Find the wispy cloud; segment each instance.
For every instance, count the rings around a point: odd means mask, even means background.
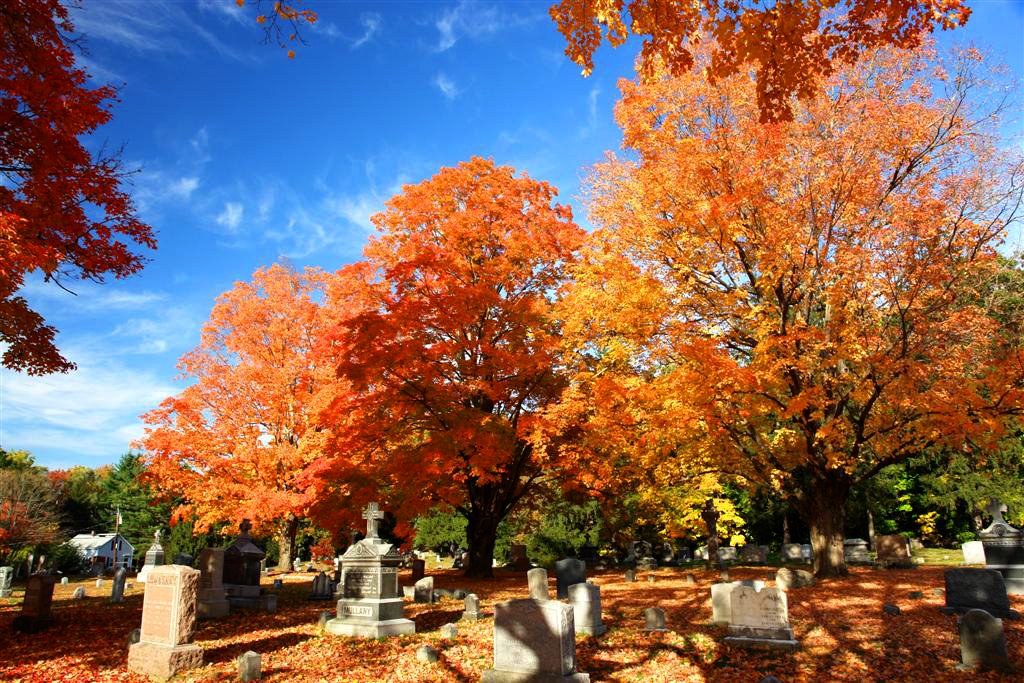
[[[443,73],[439,72],[434,78],[433,83],[444,96],[446,98],[450,101],[454,99],[461,93],[452,79]]]
[[[231,22],[244,26],[251,27],[251,20],[250,16],[246,14],[246,9],[231,0],[199,0],[198,5],[199,9],[203,12],[213,14]]]
[[[176,196],[182,199],[189,199],[194,191],[199,187],[199,179],[193,175],[186,177],[182,177],[177,180],[172,182],[168,187],[168,193],[172,196]]]
[[[588,95],[587,118],[586,124],[579,129],[579,137],[584,138],[591,136],[596,130],[598,123],[598,115],[597,111],[598,101],[601,91],[599,87],[595,86],[590,90]]]
[[[233,233],[236,232],[242,220],[244,212],[244,208],[242,204],[237,202],[226,202],[223,210],[215,219],[216,223],[224,227]]]
[[[381,25],[382,19],[380,15],[376,13],[364,13],[360,18],[360,23],[363,28],[363,34],[352,42],[351,49],[355,50],[369,42],[379,33]]]
[[[102,285],[86,281],[78,281],[65,283],[66,290],[51,282],[45,282],[40,278],[32,278],[18,292],[34,302],[47,302],[61,306],[69,312],[91,313],[100,310],[105,311],[116,310],[121,311],[145,309],[166,299],[166,294],[145,290],[131,290],[113,283],[109,283]]]
[[[504,29],[518,27],[533,21],[535,17],[511,13],[497,5],[463,0],[453,7],[443,11],[434,22],[439,35],[434,49],[439,52],[447,51],[463,38],[480,39]]]

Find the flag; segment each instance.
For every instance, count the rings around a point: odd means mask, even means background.
[[[122,517],[120,511],[119,506],[118,505],[116,516],[116,525],[119,526],[123,523]]]

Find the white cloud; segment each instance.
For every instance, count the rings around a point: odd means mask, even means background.
[[[19,292],[31,301],[42,301],[63,306],[68,311],[73,312],[92,313],[96,311],[118,310],[120,311],[145,309],[166,299],[163,293],[148,291],[132,291],[112,283],[102,285],[84,281],[73,281],[61,283],[68,289],[63,289],[52,282],[48,283],[37,277],[26,282]]]
[[[601,93],[600,87],[595,86],[590,91],[588,95],[587,123],[579,129],[579,136],[582,138],[588,137],[594,133],[597,127],[598,122],[597,109],[598,99]]]
[[[237,24],[249,27],[252,20],[246,13],[246,8],[231,0],[199,0],[198,6],[201,11],[211,13]]]
[[[187,177],[182,177],[170,184],[167,189],[168,194],[179,197],[186,200],[190,198],[192,194],[199,186],[199,178],[192,176]]]
[[[433,83],[448,100],[453,100],[461,93],[452,79],[443,73],[439,72],[434,78]]]
[[[372,40],[379,32],[382,20],[380,15],[376,13],[364,13],[360,18],[360,23],[364,29],[362,35],[352,42],[351,49],[355,50]]]
[[[237,202],[226,202],[223,210],[215,219],[216,223],[225,227],[231,232],[235,232],[242,221],[244,210],[243,205]]]
[[[530,22],[539,17],[514,14],[508,12],[496,5],[462,0],[456,5],[442,12],[435,22],[438,33],[438,41],[435,47],[436,52],[444,52],[451,48],[463,37],[474,39],[480,39],[504,29],[518,27]]]

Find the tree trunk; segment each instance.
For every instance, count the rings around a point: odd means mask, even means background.
[[[715,509],[713,500],[709,499],[706,503],[701,515],[707,529],[708,539],[708,558],[706,562],[707,569],[721,566],[718,554],[718,544],[717,523],[719,515],[717,510]]]
[[[821,477],[812,478],[808,489],[802,492],[800,503],[800,512],[810,529],[814,574],[818,577],[826,577],[846,575],[847,571],[844,553],[845,504],[849,494],[851,484],[845,474],[832,471]]]
[[[866,497],[866,507],[868,523],[868,534],[869,550],[875,550],[875,534],[876,536],[874,521],[874,517],[871,508],[871,504],[870,497]]]
[[[782,541],[784,545],[792,543],[791,538],[788,516],[788,509],[783,518],[783,541]]]
[[[298,518],[294,515],[289,513],[279,526],[278,536],[279,554],[277,569],[283,571],[291,571],[295,548],[295,541],[298,524]]]
[[[472,509],[467,521],[468,561],[463,569],[466,577],[488,578],[493,576],[493,558],[497,532],[501,519],[496,515],[488,515]]]

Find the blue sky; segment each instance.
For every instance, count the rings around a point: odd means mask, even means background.
[[[32,281],[25,295],[60,332],[57,343],[80,368],[71,374],[36,378],[0,370],[0,447],[29,450],[48,468],[113,463],[142,432],[138,416],[183,386],[175,381],[177,357],[193,347],[216,296],[260,267],[282,259],[332,269],[357,258],[370,231],[369,218],[404,182],[416,182],[471,155],[490,156],[555,184],[582,224],[586,215],[576,198],[585,169],[621,141],[612,117],[617,78],[630,76],[637,45],[599,52],[595,75],[585,80],[562,53],[564,43],[547,14],[548,2],[408,2],[362,3],[309,0],[321,16],[293,61],[274,45],[264,45],[251,8],[239,10],[232,0],[133,1],[88,0],[72,14],[78,29],[87,36],[88,53],[81,61],[97,82],[123,83],[113,119],[92,142],[123,147],[127,166],[140,169],[131,182],[142,217],[157,229],[160,245],[144,272],[128,280],[72,287],[77,296]],[[1024,72],[1024,4],[1019,0],[974,2],[974,15],[966,28],[940,37],[942,42],[965,41],[989,50],[1019,78]]]

